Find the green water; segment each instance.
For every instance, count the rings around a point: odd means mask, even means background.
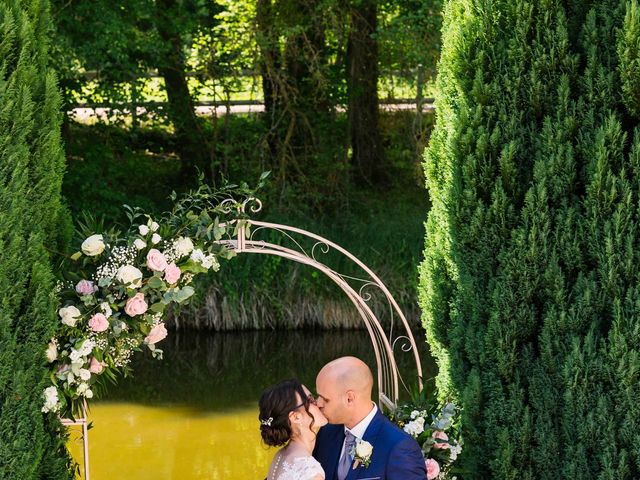
[[[297,377],[313,391],[315,375],[326,362],[343,355],[356,355],[376,367],[367,331],[319,332],[251,332],[233,333],[173,332],[161,345],[165,353],[162,361],[153,360],[147,353],[137,355],[133,362],[134,375],[111,387],[105,397],[92,403],[89,418],[94,424],[89,434],[91,479],[96,480],[129,479],[264,479],[274,451],[260,444],[257,417],[257,399],[264,388],[285,378]],[[411,367],[410,356],[404,355],[397,358],[407,383],[416,383],[415,367]],[[425,378],[434,377],[435,367],[419,337]],[[71,452],[78,461],[82,462],[80,442],[76,433],[70,443]]]

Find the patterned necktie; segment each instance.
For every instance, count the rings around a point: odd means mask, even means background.
[[[351,452],[356,442],[356,438],[351,432],[347,430],[345,437],[344,451],[342,456],[340,459],[337,472],[338,474],[338,480],[345,480],[349,472],[352,462]]]

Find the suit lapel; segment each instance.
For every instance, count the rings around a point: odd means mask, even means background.
[[[368,442],[374,447],[371,458],[372,462],[375,456],[375,444],[381,428],[383,424],[383,418],[382,414],[378,409],[378,411],[365,431],[362,440]],[[345,480],[356,480],[362,477],[367,478],[367,468],[360,466],[355,469],[352,468],[348,474]]]
[[[336,428],[331,439],[328,440],[329,444],[336,446],[330,450],[328,455],[327,464],[328,469],[325,473],[326,480],[333,480],[337,478],[337,468],[343,443],[345,438],[344,427],[340,425],[340,428]]]

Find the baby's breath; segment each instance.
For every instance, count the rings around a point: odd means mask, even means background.
[[[99,266],[96,270],[96,276],[95,280],[97,281],[101,278],[114,278],[120,267],[134,264],[137,256],[137,249],[132,244],[127,246],[120,246],[114,247],[106,262]]]

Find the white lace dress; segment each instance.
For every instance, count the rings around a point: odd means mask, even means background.
[[[281,454],[276,460],[276,464],[268,480],[315,480],[319,474],[324,480],[325,476],[324,471],[318,461],[311,456],[302,456],[293,458],[291,461],[281,459]]]

